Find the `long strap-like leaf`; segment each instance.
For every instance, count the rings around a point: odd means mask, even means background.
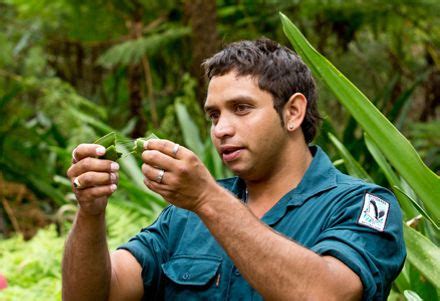
[[[407,257],[408,261],[412,263],[422,274],[438,288],[440,288],[440,267],[438,263],[440,262],[440,252],[439,248],[435,245],[427,238],[415,230],[408,226],[404,225],[404,233],[405,241],[407,245]]]
[[[284,15],[280,13],[283,26],[283,30],[297,52],[313,71],[315,75],[319,77],[337,97],[340,102],[353,116],[364,130],[379,147],[382,152],[392,165],[410,185],[423,202],[425,206],[438,224],[440,221],[440,177],[433,173],[423,162],[418,154],[410,143],[377,108],[369,101],[367,97],[324,57],[313,48],[294,24]]]

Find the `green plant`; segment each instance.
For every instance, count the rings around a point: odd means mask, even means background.
[[[440,199],[440,177],[433,173],[423,162],[411,144],[393,125],[368,99],[359,89],[355,86],[338,70],[333,65],[314,49],[297,28],[285,15],[281,14],[281,19],[283,24],[283,28],[287,36],[296,50],[313,71],[315,75],[319,77],[336,96],[340,102],[353,116],[363,129],[380,148],[386,157],[396,169],[407,181],[413,188],[433,216],[436,224],[440,223],[440,207],[437,200]]]
[[[407,218],[412,218],[416,212],[412,204],[421,212],[434,227],[434,236],[428,232],[424,235],[424,229],[419,227],[419,232],[405,226],[405,239],[408,251],[408,259],[404,269],[395,283],[397,291],[394,291],[391,297],[396,298],[399,293],[409,300],[416,300],[421,296],[428,296],[432,300],[438,299],[438,294],[440,274],[440,249],[432,242],[438,229],[440,214],[440,206],[438,202],[440,198],[440,177],[434,174],[422,161],[410,143],[376,107],[369,101],[367,97],[327,60],[313,48],[298,29],[285,15],[281,14],[281,19],[284,31],[295,49],[314,72],[336,96],[340,102],[352,115],[366,133],[366,143],[370,152],[378,163],[391,185],[397,196]],[[342,155],[350,173],[365,178],[370,178],[360,165],[354,159],[343,145],[332,134],[330,138]],[[418,200],[413,200],[410,194],[415,192]],[[423,275],[423,284],[415,275]],[[394,173],[393,168],[397,171],[399,176]],[[426,229],[430,229],[429,225]]]
[[[0,271],[8,280],[8,288],[0,291],[0,299],[6,301],[26,300],[45,301],[56,301],[61,300],[61,261],[65,236],[58,235],[55,225],[42,230],[31,240],[26,242],[18,235],[6,240],[0,241]],[[151,223],[152,219],[147,219],[142,212],[126,205],[127,201],[122,193],[118,193],[109,204],[106,212],[108,240],[110,250],[115,250],[117,246],[125,242],[147,224]],[[66,227],[70,228],[71,224],[66,222]]]
[[[98,158],[106,159],[114,161],[117,161],[122,155],[122,153],[117,151],[116,148],[116,136],[115,132],[111,132],[99,138],[95,141],[94,140],[94,144],[98,144],[106,148],[106,151],[104,155]]]

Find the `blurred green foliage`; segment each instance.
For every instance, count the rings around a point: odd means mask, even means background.
[[[25,242],[21,236],[17,235],[4,241],[0,241],[0,263],[2,275],[6,275],[8,281],[8,287],[5,291],[0,291],[0,299],[5,301],[26,300],[39,300],[43,301],[57,300],[61,300],[61,262],[65,236],[60,236],[54,224],[46,229],[40,230],[32,240]],[[106,213],[107,217],[107,224],[108,242],[110,250],[115,250],[117,246],[125,242],[147,224],[153,221],[147,218],[137,211],[126,207],[124,198],[118,193],[109,205]],[[63,220],[64,228],[64,232],[68,231],[71,225],[68,221]]]

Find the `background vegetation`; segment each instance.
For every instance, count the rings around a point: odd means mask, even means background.
[[[256,1],[146,1],[0,0],[0,149],[0,234],[0,272],[8,279],[9,287],[0,292],[1,300],[60,300],[60,261],[63,242],[75,210],[72,194],[65,173],[70,163],[70,151],[79,143],[92,141],[108,131],[115,130],[121,138],[147,136],[150,132],[192,148],[204,161],[217,178],[229,175],[217,157],[207,134],[209,127],[201,111],[205,89],[200,62],[225,44],[240,39],[252,39],[265,36],[289,46],[278,12],[282,12],[296,24],[313,46],[354,83],[413,145],[427,166],[438,175],[440,170],[440,33],[439,2],[434,0],[408,1]],[[433,223],[419,213],[425,202],[400,175],[399,167],[388,163],[379,144],[364,138],[365,124],[361,127],[348,108],[342,106],[324,78],[320,83],[319,106],[325,118],[322,131],[316,140],[331,156],[339,169],[404,193],[399,197],[405,218],[409,260],[393,288],[390,300],[439,300],[439,231],[433,224],[440,222],[432,210],[425,210],[425,216],[431,216]],[[111,246],[115,247],[151,221],[164,205],[164,201],[144,187],[137,159],[127,155],[121,162],[122,168],[120,187],[108,210],[108,228]]]

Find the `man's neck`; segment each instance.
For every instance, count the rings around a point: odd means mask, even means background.
[[[313,158],[311,152],[306,144],[294,145],[296,144],[290,144],[274,169],[275,171],[267,177],[260,181],[246,181],[248,205],[253,212],[260,218],[287,193],[299,185]]]

